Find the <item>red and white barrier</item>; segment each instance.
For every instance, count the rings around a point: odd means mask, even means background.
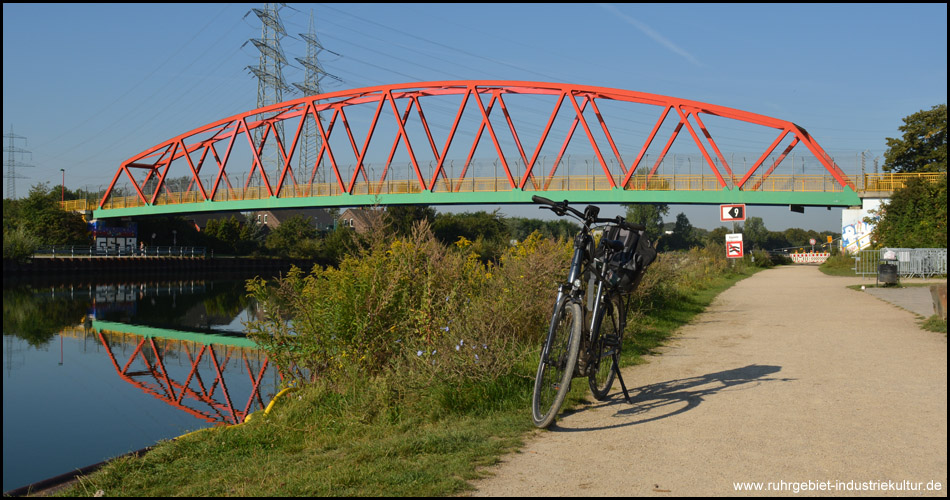
[[[825,262],[829,258],[831,254],[827,252],[823,253],[790,253],[789,256],[795,264],[819,264]]]

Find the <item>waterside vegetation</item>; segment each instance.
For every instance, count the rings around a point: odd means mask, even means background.
[[[248,291],[264,304],[269,316],[249,326],[252,336],[279,362],[285,379],[294,381],[297,389],[278,401],[269,416],[257,415],[244,425],[203,431],[161,443],[143,457],[117,459],[61,495],[134,495],[157,496],[360,495],[435,496],[461,493],[503,454],[516,449],[533,429],[528,410],[541,335],[547,322],[556,285],[567,266],[569,241],[533,234],[502,252],[496,260],[484,260],[466,237],[445,245],[424,222],[405,235],[381,236],[367,240],[342,259],[339,266],[298,270],[273,283],[253,280]],[[728,262],[718,248],[662,253],[635,294],[622,363],[634,364],[707,306],[720,291],[772,262],[763,256]],[[576,407],[587,399],[586,384],[577,384],[564,408]]]

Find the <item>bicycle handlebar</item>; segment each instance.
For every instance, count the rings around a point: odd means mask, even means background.
[[[566,211],[570,211],[579,218],[584,219],[583,214],[568,206],[567,200],[560,202],[555,202],[547,198],[535,195],[531,197],[533,202],[541,204],[548,205],[550,209],[560,216],[563,216]],[[544,206],[539,208],[545,208]]]
[[[569,206],[567,200],[560,202],[555,202],[549,199],[540,196],[534,195],[531,200],[540,204],[548,205],[550,207],[538,207],[541,208],[548,208],[555,212],[558,216],[563,216],[566,211],[570,211],[575,216],[589,224],[600,223],[611,223],[616,224],[625,229],[633,231],[643,231],[647,228],[641,224],[631,223],[625,220],[620,216],[613,218],[595,218],[597,217],[588,218],[584,214]]]

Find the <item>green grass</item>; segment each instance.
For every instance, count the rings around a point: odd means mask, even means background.
[[[854,256],[842,255],[838,254],[830,257],[823,263],[819,266],[819,270],[827,275],[836,276],[857,276],[854,270],[855,266]]]
[[[947,321],[937,315],[933,315],[918,322],[921,329],[934,332],[943,333],[947,333]],[[895,288],[918,287],[929,287],[933,283],[909,283],[895,286],[857,285],[850,285],[846,287],[856,291],[862,291],[863,288]]]
[[[932,315],[932,316],[922,321],[920,325],[922,329],[929,331],[942,333],[947,334],[947,320],[936,315]]]
[[[105,496],[442,496],[460,494],[472,489],[468,481],[479,478],[485,468],[521,446],[525,437],[537,431],[530,420],[530,401],[536,358],[528,355],[508,374],[487,382],[453,386],[438,380],[417,380],[404,384],[383,378],[316,384],[285,395],[266,417],[258,415],[245,425],[199,432],[173,441],[162,442],[143,457],[118,459],[58,495],[87,496],[101,490]],[[719,293],[758,270],[754,269],[718,278],[701,290],[680,293],[630,326],[621,362],[626,365],[642,363],[642,356],[653,352],[680,328],[705,309]],[[586,381],[577,380],[564,407],[567,412],[590,399]]]
[[[108,496],[337,496],[444,496],[464,490],[468,480],[477,478],[477,467],[492,464],[498,457],[520,445],[522,436],[532,428],[522,409],[511,407],[516,401],[526,409],[527,397],[505,397],[502,405],[474,415],[446,415],[435,419],[421,411],[410,417],[391,410],[380,400],[386,391],[367,383],[341,396],[333,396],[317,387],[290,394],[267,418],[255,418],[246,425],[203,432],[174,441],[162,443],[142,458],[116,460],[64,495],[91,495],[100,489]],[[531,384],[521,383],[522,391],[527,394]]]

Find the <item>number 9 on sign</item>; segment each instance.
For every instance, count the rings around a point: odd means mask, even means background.
[[[745,221],[745,204],[728,204],[726,205],[720,205],[720,209],[721,221]]]

